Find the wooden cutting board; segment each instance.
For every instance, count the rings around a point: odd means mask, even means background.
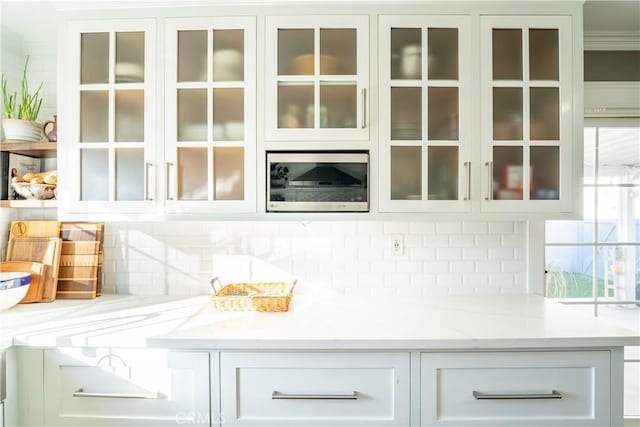
[[[42,300],[43,288],[46,275],[46,270],[47,266],[41,263],[25,261],[6,261],[4,262],[0,262],[0,271],[13,272],[26,272],[31,273],[31,280],[28,292],[19,303],[28,303],[39,302]]]
[[[56,221],[12,221],[10,228],[10,234],[9,238],[26,237],[58,237],[60,233],[60,222]]]
[[[44,282],[42,296],[42,302],[50,302],[55,301],[59,268],[59,263],[61,251],[61,239],[58,237],[27,237],[9,239],[7,251],[7,261],[28,261],[42,263],[47,267]]]

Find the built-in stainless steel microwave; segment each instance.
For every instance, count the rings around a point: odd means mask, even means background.
[[[365,152],[267,152],[267,212],[329,212],[333,211],[360,212],[369,211],[369,155]]]

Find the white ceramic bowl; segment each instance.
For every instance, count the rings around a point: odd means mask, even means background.
[[[15,272],[0,272],[0,311],[10,308],[19,303],[27,293],[30,286],[31,278],[31,273]]]
[[[11,184],[16,192],[21,196],[27,199],[47,200],[55,197],[56,185],[50,184],[41,184],[25,182],[16,182]]]
[[[227,140],[243,140],[244,136],[244,123],[240,122],[227,122],[224,127],[225,136]]]
[[[117,82],[142,82],[144,78],[144,70],[142,66],[138,63],[126,62],[120,62],[115,64],[115,73]]]
[[[234,49],[221,49],[214,52],[213,57],[213,81],[237,81],[242,79],[243,62],[244,58],[242,52]]]

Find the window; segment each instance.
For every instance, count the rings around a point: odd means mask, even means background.
[[[627,328],[637,328],[640,315],[640,121],[636,119],[609,119],[586,119],[584,133],[584,219],[580,221],[546,221],[545,256],[546,279],[544,292],[547,297],[560,298],[565,302],[593,304],[595,315],[605,316]],[[624,413],[627,418],[640,418],[640,374],[640,348],[625,348],[625,370]]]

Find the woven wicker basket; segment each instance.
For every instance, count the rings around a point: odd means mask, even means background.
[[[215,293],[212,297],[212,302],[215,309],[222,311],[249,311],[272,312],[284,312],[288,310],[295,283],[275,282],[237,283],[228,284],[217,290],[214,284],[217,278],[211,281],[212,286],[214,287]]]

